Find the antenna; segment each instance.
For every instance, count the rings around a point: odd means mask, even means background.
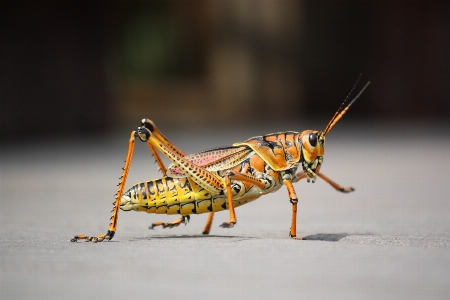
[[[325,136],[342,117],[347,111],[350,107],[360,96],[368,86],[370,83],[370,81],[368,81],[358,94],[352,99],[348,105],[344,107],[344,106],[356,87],[361,77],[361,73],[357,80],[352,89],[339,108],[336,112],[331,119],[323,132]]]

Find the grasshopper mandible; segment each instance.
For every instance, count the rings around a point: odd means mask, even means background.
[[[355,190],[351,187],[344,187],[334,182],[320,172],[324,154],[325,136],[333,127],[368,86],[369,81],[347,105],[347,101],[356,87],[357,81],[351,91],[323,131],[313,130],[306,130],[300,133],[291,131],[274,133],[253,137],[244,142],[235,143],[231,146],[211,149],[188,155],[179,149],[164,136],[150,119],[143,119],[137,130],[131,132],[128,151],[113,208],[110,225],[107,233],[95,236],[77,235],[70,241],[75,242],[80,239],[93,242],[99,242],[112,239],[116,231],[119,209],[126,211],[132,210],[158,214],[176,214],[182,217],[169,223],[155,222],[149,228],[159,226],[171,228],[188,222],[191,214],[210,213],[202,234],[209,234],[214,213],[223,210],[229,210],[230,220],[219,226],[225,228],[232,228],[236,223],[235,208],[252,201],[263,195],[278,190],[282,185],[286,186],[292,208],[292,220],[289,236],[295,239],[303,239],[296,237],[297,197],[292,184],[306,178],[308,182],[315,182],[317,176],[323,179],[339,192],[348,193]],[[147,144],[163,174],[162,178],[138,183],[124,192],[125,185],[133,154],[136,137]],[[173,163],[166,168],[157,151],[159,150]],[[302,171],[296,172],[300,166]]]

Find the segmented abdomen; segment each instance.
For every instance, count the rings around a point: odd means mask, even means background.
[[[123,210],[147,211],[147,213],[166,214],[179,214],[184,215],[193,214],[197,214],[214,211],[220,211],[226,209],[226,197],[223,195],[216,195],[212,196],[210,192],[204,189],[191,180],[185,177],[180,178],[164,177],[159,179],[137,183],[123,194],[120,207]]]

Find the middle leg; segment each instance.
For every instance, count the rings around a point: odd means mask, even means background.
[[[219,227],[228,228],[233,228],[236,223],[236,218],[233,201],[233,196],[231,186],[231,180],[238,180],[251,183],[261,188],[265,188],[265,183],[260,179],[258,179],[250,174],[231,171],[228,171],[225,175],[225,183],[226,187],[227,195],[228,208],[230,212],[230,221],[222,223]]]
[[[209,234],[211,227],[214,215],[214,212],[210,212],[208,216],[207,222],[203,231],[202,234],[207,235]]]
[[[171,228],[176,227],[183,223],[186,225],[189,221],[191,216],[187,215],[186,216],[182,216],[182,217],[178,219],[168,223],[160,222],[154,222],[150,227],[149,225],[149,229],[153,230],[155,228],[153,227],[161,226],[164,228]]]

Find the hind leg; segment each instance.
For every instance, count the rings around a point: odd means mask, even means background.
[[[135,140],[136,131],[132,131],[130,136],[129,143],[128,151],[127,155],[123,169],[122,175],[120,178],[119,188],[115,196],[114,207],[112,211],[111,221],[107,233],[95,236],[89,236],[81,234],[73,237],[70,241],[72,242],[76,242],[79,240],[83,240],[93,242],[101,242],[104,240],[111,240],[114,236],[116,229],[120,204],[129,170],[133,155]]]
[[[190,216],[188,215],[184,216],[183,216],[180,218],[168,223],[160,222],[154,222],[150,227],[149,225],[149,229],[153,230],[155,228],[153,227],[162,226],[162,228],[171,228],[176,227],[183,223],[184,223],[186,226],[190,219]]]

